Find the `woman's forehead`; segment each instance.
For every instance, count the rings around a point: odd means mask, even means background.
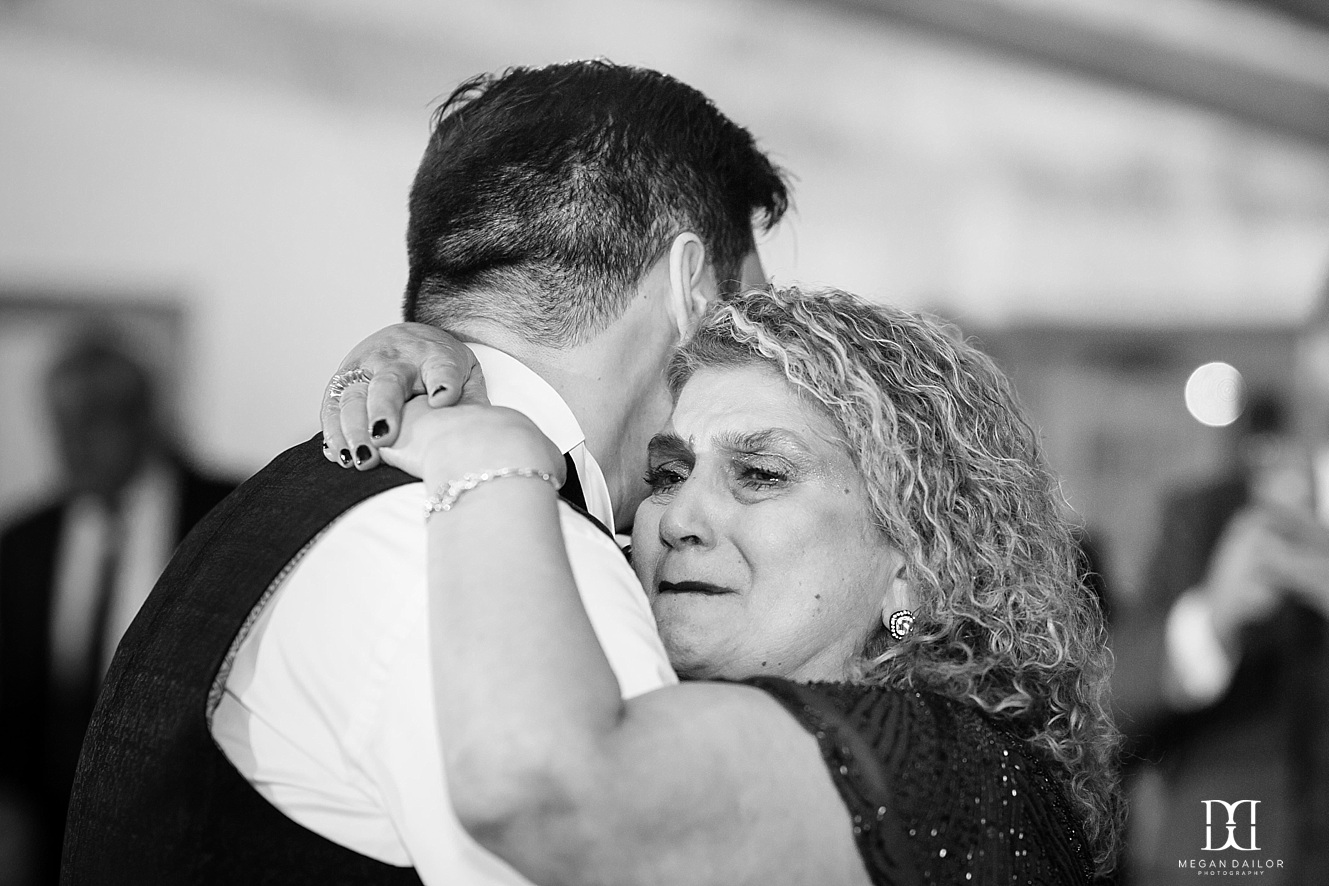
[[[823,409],[804,393],[791,385],[775,367],[757,363],[738,366],[706,367],[699,369],[683,387],[666,431],[694,446],[706,444],[730,449],[784,443],[817,450],[827,445],[841,451],[846,445],[845,437]]]

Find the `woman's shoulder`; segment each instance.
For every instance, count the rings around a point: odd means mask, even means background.
[[[1092,867],[1091,854],[1077,817],[1054,773],[1058,764],[1048,760],[1001,721],[973,705],[932,692],[850,683],[801,684],[773,678],[756,678],[748,682],[772,695],[817,739],[829,772],[853,818],[856,837],[870,872],[912,870],[936,876],[940,882],[964,882],[963,873],[979,870],[988,873],[976,881],[994,882],[1010,875],[1058,883],[1088,881]]]
[[[782,679],[760,677],[747,681],[777,698],[804,726],[818,725],[851,730],[859,740],[875,749],[874,758],[891,763],[905,763],[916,771],[920,758],[934,757],[952,762],[1009,764],[1010,759],[1042,768],[1043,764],[1034,751],[1004,723],[974,706],[935,692],[866,684],[833,682],[800,683]],[[891,752],[905,752],[911,755],[907,761]]]

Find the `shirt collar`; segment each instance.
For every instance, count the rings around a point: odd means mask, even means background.
[[[565,454],[586,440],[576,418],[558,392],[535,372],[510,355],[490,346],[468,343],[483,371],[489,400],[494,405],[515,409],[530,418],[537,426]]]
[[[564,453],[571,455],[577,469],[588,511],[607,526],[614,527],[613,509],[608,487],[602,471],[585,445],[585,436],[575,416],[561,396],[549,383],[514,357],[493,347],[471,343],[470,347],[483,370],[489,401],[494,405],[508,407],[523,413]]]

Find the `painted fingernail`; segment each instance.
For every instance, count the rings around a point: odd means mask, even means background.
[[[358,467],[372,458],[372,453],[367,445],[360,445],[355,452],[355,462]]]
[[[389,427],[386,420],[380,419],[375,422],[371,431],[371,436],[376,439],[383,437],[388,433]]]
[[[346,449],[341,449],[339,455],[339,462],[344,467],[349,467],[351,463],[351,455],[350,451]]]

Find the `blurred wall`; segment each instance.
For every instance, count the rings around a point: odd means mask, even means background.
[[[1198,320],[1178,327],[1032,324],[989,332],[970,330],[1011,376],[1042,437],[1046,455],[1062,481],[1062,494],[1091,534],[1113,604],[1131,605],[1150,590],[1142,582],[1147,561],[1159,539],[1162,497],[1178,488],[1224,475],[1234,469],[1233,426],[1205,426],[1191,415],[1184,396],[1188,378],[1202,364],[1221,360],[1241,373],[1242,385],[1214,393],[1225,401],[1241,401],[1247,391],[1291,391],[1296,326],[1267,325],[1235,328]]]
[[[777,280],[833,283],[878,299],[939,309],[964,324],[998,328],[1111,325],[1289,324],[1301,316],[1329,271],[1329,146],[1160,97],[833,4],[768,0],[566,0],[560,3],[307,0],[11,0],[0,8],[0,292],[38,292],[105,303],[157,300],[179,307],[183,318],[183,427],[203,458],[223,470],[251,471],[282,448],[315,432],[318,391],[344,352],[366,332],[395,318],[404,275],[405,194],[427,134],[430,103],[472,72],[597,54],[667,70],[711,95],[797,177],[797,212],[762,249]]]
[[[239,79],[213,78],[29,35],[0,33],[0,258],[0,291],[44,292],[52,298],[98,299],[109,306],[149,298],[175,303],[184,314],[182,404],[187,435],[205,459],[229,470],[252,470],[282,448],[314,432],[320,388],[345,351],[367,331],[396,319],[404,272],[405,196],[425,131],[424,112],[416,127],[330,107]]]

